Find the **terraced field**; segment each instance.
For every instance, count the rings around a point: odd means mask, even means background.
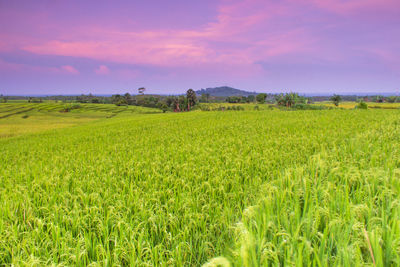
[[[0,263],[20,265],[65,265],[198,266],[205,264],[212,266],[311,266],[398,266],[400,262],[400,145],[400,110],[327,110],[286,112],[275,109],[217,112],[201,112],[154,114],[138,114],[127,110],[107,120],[108,114],[97,121],[71,127],[0,139],[0,202]],[[93,114],[79,110],[69,114]]]
[[[89,104],[57,103],[52,102],[38,103],[24,103],[18,102],[14,103],[0,103],[0,138],[10,137],[28,133],[41,132],[39,131],[68,127],[105,118],[110,118],[116,116],[132,116],[142,114],[159,113],[161,110],[132,106],[119,106],[103,104]],[[68,109],[68,112],[64,112]]]

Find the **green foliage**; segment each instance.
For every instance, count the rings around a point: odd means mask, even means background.
[[[261,104],[264,104],[265,102],[265,100],[267,96],[265,93],[261,93],[256,96],[256,101]]]
[[[210,94],[208,93],[204,93],[200,95],[202,96],[201,97],[200,102],[204,103],[208,103],[209,102]]]
[[[342,100],[341,96],[340,95],[336,95],[336,94],[332,96],[330,100],[332,101],[334,105],[338,107],[339,105]]]
[[[364,133],[358,133],[350,139],[341,139],[335,146],[321,150],[311,157],[302,165],[289,167],[265,184],[260,193],[261,198],[256,205],[251,206],[244,210],[242,220],[237,226],[237,239],[233,250],[223,258],[232,266],[400,266],[400,257],[398,250],[400,231],[400,204],[399,200],[400,184],[397,180],[400,176],[400,171],[398,167],[400,140],[398,133],[400,124],[385,120],[385,127],[372,128]]]
[[[277,105],[282,106],[289,108],[292,108],[294,105],[299,104],[306,104],[308,101],[308,99],[304,97],[300,96],[296,93],[287,93],[285,94],[280,94],[275,96],[275,100],[277,104]]]
[[[400,98],[396,96],[390,96],[386,98],[386,99],[388,103],[392,103],[399,102],[400,100]]]
[[[64,108],[60,111],[63,112],[69,112],[75,109],[77,109],[81,108],[81,105],[79,104],[66,104],[62,107]]]
[[[298,103],[300,104],[296,104],[291,107],[292,110],[320,110],[329,109],[328,107],[321,105],[312,105],[304,104]]]
[[[399,121],[397,110],[373,110],[366,112],[332,109],[334,110],[281,112],[268,110],[233,112],[194,112],[123,116],[74,127],[0,140],[0,202],[0,265],[51,266],[199,266],[207,262],[212,266],[372,266],[370,244],[377,266],[398,266],[400,262],[398,250],[400,231]],[[77,112],[100,109],[103,105],[82,104]],[[105,105],[121,113],[140,107]],[[51,108],[46,104],[24,104],[23,110],[28,106]],[[2,104],[0,110],[11,108]]]
[[[197,97],[195,91],[193,89],[189,89],[188,91],[187,89],[186,96],[187,106],[187,110],[190,111],[193,106],[197,103]]]
[[[91,103],[97,103],[95,104],[99,103],[100,103],[100,102],[99,98],[93,98],[92,100],[91,98]]]
[[[247,98],[248,101],[246,102],[253,103],[255,100],[255,96],[253,95],[249,95]]]
[[[362,101],[360,101],[355,107],[355,108],[360,109],[368,109],[368,106],[366,102]]]

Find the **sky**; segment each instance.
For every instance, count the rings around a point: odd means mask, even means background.
[[[51,94],[89,94],[136,93],[139,87],[146,87],[147,93],[164,94],[182,93],[191,88],[196,89],[220,86],[229,86],[245,90],[261,92],[338,93],[342,94],[361,93],[400,93],[400,0],[203,0],[199,1],[177,0],[118,0],[113,1],[99,0],[0,0],[0,94],[11,95]]]

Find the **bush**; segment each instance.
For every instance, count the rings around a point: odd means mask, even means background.
[[[257,104],[255,107],[254,105],[254,110],[259,110],[259,106]]]
[[[327,107],[321,105],[321,106],[310,105],[306,104],[294,104],[296,105],[292,106],[292,109],[301,110],[320,110],[327,109]]]
[[[82,107],[81,106],[80,104],[66,104],[60,112],[69,112],[74,109],[78,109]]]
[[[126,101],[124,100],[120,100],[114,104],[117,106],[127,106],[128,105]]]
[[[199,105],[200,110],[203,111],[210,111],[211,110],[209,106],[207,105]]]
[[[360,101],[358,105],[355,106],[356,109],[368,109],[368,107],[367,103],[363,102],[365,101]]]

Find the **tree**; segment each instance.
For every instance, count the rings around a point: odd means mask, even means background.
[[[118,105],[116,106],[127,105],[126,99],[122,96],[118,94],[114,95],[112,95],[112,103]]]
[[[275,99],[278,105],[285,106],[289,108],[290,108],[297,103],[305,102],[307,98],[301,97],[296,93],[286,93],[285,95],[281,94],[275,96]]]
[[[128,105],[132,105],[133,103],[133,99],[131,95],[129,93],[125,93],[124,96],[125,100]]]
[[[254,102],[255,98],[255,96],[253,95],[249,95],[247,98],[248,101],[250,102]]]
[[[174,112],[180,112],[179,99],[176,97],[173,98],[173,102],[172,105],[173,103]]]
[[[196,104],[197,100],[197,97],[195,91],[193,89],[189,89],[186,93],[187,101],[187,108],[189,112],[191,108],[192,107]]]
[[[374,98],[374,102],[380,103],[384,102],[384,98],[385,100],[384,96],[380,95],[376,95]]]
[[[210,94],[208,93],[204,94],[206,95],[207,104],[209,102]]]
[[[231,103],[239,103],[241,101],[241,97],[237,96],[230,96],[226,98],[226,102]]]
[[[265,100],[267,96],[265,93],[261,93],[257,95],[256,98],[257,102],[261,104],[265,103]]]
[[[368,109],[368,107],[367,103],[366,103],[362,100],[361,100],[358,105],[357,104],[355,108],[360,109]]]
[[[180,95],[178,98],[179,111],[185,111],[187,109],[188,105],[187,97],[183,96],[185,95]]]
[[[142,95],[143,95],[146,89],[144,87],[140,87],[139,89],[138,87],[138,93]]]
[[[395,103],[396,102],[398,98],[395,96],[391,96],[387,97],[387,102],[391,103]]]
[[[285,93],[284,99],[286,106],[286,107],[290,108],[297,103],[297,102],[299,98],[299,97],[297,93],[287,93],[286,95]]]
[[[157,105],[157,107],[163,111],[164,114],[168,109],[168,107],[166,103],[161,103],[160,101]]]
[[[338,107],[340,102],[342,101],[342,99],[340,95],[338,95],[334,94],[330,99],[333,103],[334,105]]]
[[[209,95],[210,94],[201,94],[201,97],[200,102],[204,103],[208,103]]]

